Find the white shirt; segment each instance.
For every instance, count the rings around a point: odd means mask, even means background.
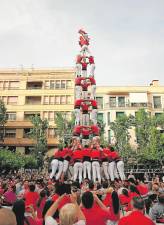
[[[58,224],[55,219],[52,218],[54,217],[49,216],[47,217],[46,217],[45,221],[45,225],[58,225]],[[84,220],[79,220],[78,222],[73,225],[86,225],[86,224]]]

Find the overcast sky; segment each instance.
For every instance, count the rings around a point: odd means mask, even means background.
[[[33,64],[34,68],[45,67],[73,67],[75,62],[75,57],[79,50],[77,32],[80,27],[86,29],[91,39],[90,50],[95,57],[96,67],[96,76],[98,85],[148,85],[152,79],[159,79],[161,84],[164,84],[164,0],[69,0],[0,0],[0,68],[14,67],[18,68],[22,63],[25,67],[29,67]]]

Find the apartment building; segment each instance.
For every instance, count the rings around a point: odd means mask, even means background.
[[[123,114],[135,116],[135,113],[141,108],[143,108],[152,115],[158,115],[164,112],[164,86],[160,86],[159,81],[154,79],[149,86],[118,86],[110,87],[112,86],[101,87],[97,87],[97,92],[96,90],[97,96],[98,105],[99,107],[98,120],[105,122],[105,135],[106,139],[110,142],[114,142],[114,136],[110,128],[110,122],[112,122],[119,116]],[[133,128],[130,131],[131,138],[130,142],[132,146],[136,147],[136,141],[135,132]]]
[[[7,146],[12,149],[23,152],[25,152],[27,155],[31,146],[33,146],[34,142],[33,140],[28,138],[27,134],[32,126],[31,122],[29,120],[30,116],[37,114],[41,116],[42,119],[47,118],[50,126],[48,130],[48,147],[50,148],[58,143],[58,141],[55,136],[55,125],[54,121],[55,113],[59,111],[64,113],[66,117],[70,117],[73,110],[74,100],[74,69],[59,68],[61,69],[23,69],[19,70],[13,69],[0,70],[0,97],[4,102],[6,106],[7,110],[8,120],[5,126],[5,135],[4,140],[0,140],[0,145]]]

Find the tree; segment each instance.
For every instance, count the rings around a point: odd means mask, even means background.
[[[7,121],[7,116],[6,112],[7,110],[3,101],[1,99],[0,102],[0,141],[3,140],[4,134],[4,126]]]
[[[127,159],[131,151],[131,148],[129,142],[130,138],[129,129],[131,128],[132,122],[132,116],[122,115],[115,120],[115,121],[110,123],[110,127],[111,129],[114,133],[115,138],[116,142],[116,148],[117,148],[124,159]]]
[[[75,118],[74,114],[72,114],[71,119],[66,119],[66,114],[61,112],[57,112],[55,115],[55,119],[56,129],[57,127],[56,132],[57,137],[58,135],[59,142],[62,146],[67,140],[67,142],[69,141],[71,136],[72,136],[73,127],[75,126]]]
[[[43,158],[45,153],[47,149],[47,130],[49,126],[48,121],[47,119],[42,120],[39,115],[35,115],[30,118],[31,123],[32,121],[33,127],[32,129],[31,127],[29,134],[28,132],[29,137],[35,140],[34,152],[33,153],[37,158],[39,166],[41,166],[42,168],[43,162]]]

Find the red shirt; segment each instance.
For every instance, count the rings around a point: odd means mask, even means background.
[[[99,136],[100,130],[100,128],[96,125],[92,125],[91,127],[92,133],[98,136]]]
[[[118,224],[119,225],[155,225],[155,223],[149,218],[145,216],[144,216],[142,212],[135,210],[137,211],[134,211],[129,215],[122,218],[120,220]]]
[[[75,134],[80,134],[82,129],[82,126],[78,126],[78,125],[74,127],[73,132]]]
[[[81,84],[82,90],[83,91],[87,91],[88,90],[88,86],[90,86],[90,83],[85,83],[87,82]]]
[[[39,207],[37,207],[37,216],[38,218],[42,218],[42,213],[47,199],[47,197],[44,197],[41,202]]]
[[[75,80],[75,85],[81,85],[81,81],[85,79],[82,77],[76,77]]]
[[[73,160],[79,159],[82,159],[83,157],[83,155],[82,150],[75,150],[75,152],[74,150],[72,154]]]
[[[95,100],[91,100],[91,104],[93,108],[97,108],[97,101]]]
[[[89,64],[85,62],[81,62],[82,68],[82,70],[87,70],[87,65]]]
[[[83,128],[82,133],[83,136],[88,136],[90,134],[90,130],[86,128]]]
[[[87,40],[82,36],[80,36],[79,45],[81,46],[85,45],[89,45],[89,41]]]
[[[92,56],[89,57],[89,62],[90,64],[94,64],[94,57]]]
[[[30,191],[26,193],[25,196],[25,205],[27,206],[31,205],[35,208],[33,209],[36,210],[36,204],[39,198],[39,194],[36,192],[30,192]]]
[[[91,149],[89,148],[85,148],[82,150],[83,156],[84,157],[86,156],[91,157]]]
[[[74,108],[80,108],[81,104],[83,101],[82,99],[78,99],[75,101],[75,105]]]
[[[91,85],[96,85],[96,81],[95,81],[94,77],[90,77],[89,80],[90,78]]]
[[[129,196],[125,196],[124,194],[120,194],[119,196],[120,204],[122,205],[129,204],[131,199],[130,198]]]
[[[60,152],[58,150],[56,153],[55,151],[54,157],[58,159],[60,156]]]
[[[90,106],[85,103],[81,104],[81,105],[83,113],[84,111],[88,112],[89,108],[89,107]]]
[[[110,154],[110,150],[106,148],[104,148],[102,152],[102,158],[109,158]]]
[[[140,195],[144,195],[148,194],[149,191],[147,185],[145,184],[140,184],[136,186],[140,194]]]
[[[70,203],[71,203],[70,197],[67,195],[66,196],[65,195],[59,204],[58,209],[61,209],[65,204]],[[52,196],[52,200],[55,202],[59,197],[59,195],[55,194]]]
[[[91,153],[91,155],[92,159],[96,159],[96,158],[100,159],[101,155],[101,154],[100,150],[94,149],[93,149]]]
[[[105,211],[99,207],[94,207],[94,206],[90,209],[82,208],[82,212],[84,213],[86,220],[86,224],[89,225],[106,225],[107,220],[109,220],[109,213]]]
[[[111,193],[107,193],[103,201],[103,204],[107,207],[109,207],[112,200],[111,197]]]
[[[115,151],[111,152],[110,151],[110,155],[113,160],[116,160],[119,156],[119,154]]]

